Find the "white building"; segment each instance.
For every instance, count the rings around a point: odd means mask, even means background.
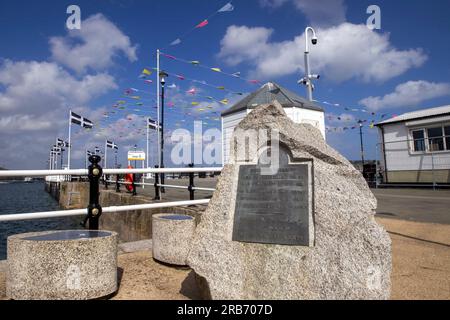
[[[435,108],[427,109],[406,113],[401,115],[377,124],[380,136],[381,165],[384,181],[386,183],[437,183],[446,184],[450,183],[450,106],[444,106]]]
[[[308,123],[319,129],[325,139],[325,123],[324,110],[317,105],[280,86],[272,82],[268,82],[256,91],[250,94],[230,108],[222,113],[222,147],[223,163],[226,164],[229,158],[231,137],[235,128],[243,118],[259,105],[269,103],[276,100],[282,105],[288,117],[297,123]]]

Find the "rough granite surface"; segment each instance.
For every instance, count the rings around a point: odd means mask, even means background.
[[[376,200],[361,174],[343,156],[326,144],[319,130],[308,124],[297,124],[288,118],[280,104],[275,102],[257,107],[241,121],[237,128],[244,129],[274,129],[279,131],[279,139],[292,153],[293,158],[314,159],[314,243],[313,247],[257,244],[232,241],[232,237],[239,164],[232,160],[224,167],[213,196],[197,227],[187,261],[197,274],[205,298],[220,299],[388,299],[390,295],[391,241],[386,231],[374,219]],[[249,151],[246,158],[252,164],[259,156],[254,152]],[[236,147],[233,143],[230,158],[234,159]]]
[[[108,236],[84,239],[43,241],[25,240],[24,238],[44,235],[60,231],[50,231],[21,234],[8,237],[7,247],[8,253],[8,259],[6,293],[8,298],[18,300],[79,300],[100,298],[114,293],[117,289],[117,233],[110,231]]]
[[[186,260],[191,244],[196,225],[195,220],[193,217],[185,215],[165,214],[153,214],[152,232],[153,236],[152,243],[153,258],[159,261],[175,265],[186,266]],[[167,217],[186,217],[187,219],[178,220],[174,219],[167,219]]]

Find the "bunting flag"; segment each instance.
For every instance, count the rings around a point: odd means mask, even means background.
[[[216,12],[230,12],[234,10],[234,7],[231,2],[229,2]]]
[[[224,99],[219,102],[225,105],[227,105],[229,101],[228,99]]]
[[[223,6],[221,8],[214,12],[207,18],[203,20],[194,27],[186,32],[183,36],[179,37],[172,41],[169,45],[172,46],[180,45],[183,41],[183,39],[187,38],[192,32],[198,29],[206,27],[210,22],[213,17],[217,14],[230,12],[234,11],[234,7],[230,1]]]
[[[193,95],[195,95],[197,92],[195,88],[193,88],[189,90],[185,93],[187,93]]]
[[[197,24],[195,28],[200,28],[204,27],[209,24],[208,20],[204,19],[206,20],[204,20],[200,23],[198,25]]]
[[[118,150],[118,146],[113,142],[107,140],[106,143],[107,148],[109,148]]]
[[[148,84],[152,84],[154,82],[151,80],[144,80],[144,82]]]
[[[173,46],[177,45],[181,43],[181,39],[179,38],[175,39],[172,43],[169,44],[172,46]]]
[[[148,75],[148,76],[152,74],[152,71],[151,71],[146,68],[144,68],[142,72],[142,74],[147,75]]]
[[[177,78],[181,80],[185,80],[185,77],[181,75],[176,75]]]
[[[200,62],[195,60],[194,61],[190,61],[190,62],[192,65],[196,65],[196,66],[200,65]]]
[[[223,71],[219,68],[211,68],[212,71],[218,72],[222,72]]]
[[[85,128],[89,129],[93,127],[93,123],[88,119],[81,116],[73,112],[71,112],[71,123],[76,124],[84,128]]]

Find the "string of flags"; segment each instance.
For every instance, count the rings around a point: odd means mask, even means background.
[[[172,73],[170,73],[166,71],[166,73],[170,76],[172,76],[178,80],[182,81],[186,80],[195,83],[212,88],[222,91],[226,91],[235,95],[239,95],[241,96],[244,94],[241,92],[237,92],[229,89],[222,85],[217,85],[211,84],[203,80],[199,80],[187,77],[183,75]]]
[[[172,55],[162,52],[161,51],[161,55],[166,58],[187,64],[193,65],[194,66],[199,67],[218,73],[237,79],[239,79],[248,83],[248,84],[259,85],[263,83],[259,80],[255,79],[247,79],[241,76],[241,72],[236,72],[232,73],[223,71],[221,68],[208,66],[201,64],[200,61],[196,60],[188,60],[176,57]]]
[[[184,40],[186,38],[194,31],[205,27],[208,25],[213,17],[220,13],[232,12],[234,9],[232,2],[228,2],[223,6],[219,9],[214,12],[197,24],[183,35],[177,38],[170,43],[170,46],[173,46],[180,45]]]

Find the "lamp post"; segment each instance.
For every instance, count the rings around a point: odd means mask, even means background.
[[[365,165],[364,153],[363,136],[362,129],[363,125],[362,122],[359,122],[360,132],[360,143],[361,157],[363,170],[364,172],[364,163]]]
[[[309,57],[309,32],[312,32],[311,44],[316,45],[318,41],[315,31],[312,27],[307,27],[305,30],[305,51],[304,55],[305,69],[305,77],[297,82],[303,84],[306,86],[307,93],[307,97],[309,101],[313,101],[312,90],[313,92],[313,85],[311,80],[314,79],[318,79],[321,77],[318,75],[314,75],[310,74]]]
[[[161,168],[164,168],[164,108],[165,88],[165,84],[166,80],[165,80],[168,76],[168,74],[161,70],[159,74],[161,86],[161,120],[160,127],[161,125],[160,132],[161,132],[160,141],[161,148],[160,153],[160,158]],[[161,184],[164,185],[165,175],[161,173]],[[161,193],[165,193],[165,190],[163,186],[161,189]]]

